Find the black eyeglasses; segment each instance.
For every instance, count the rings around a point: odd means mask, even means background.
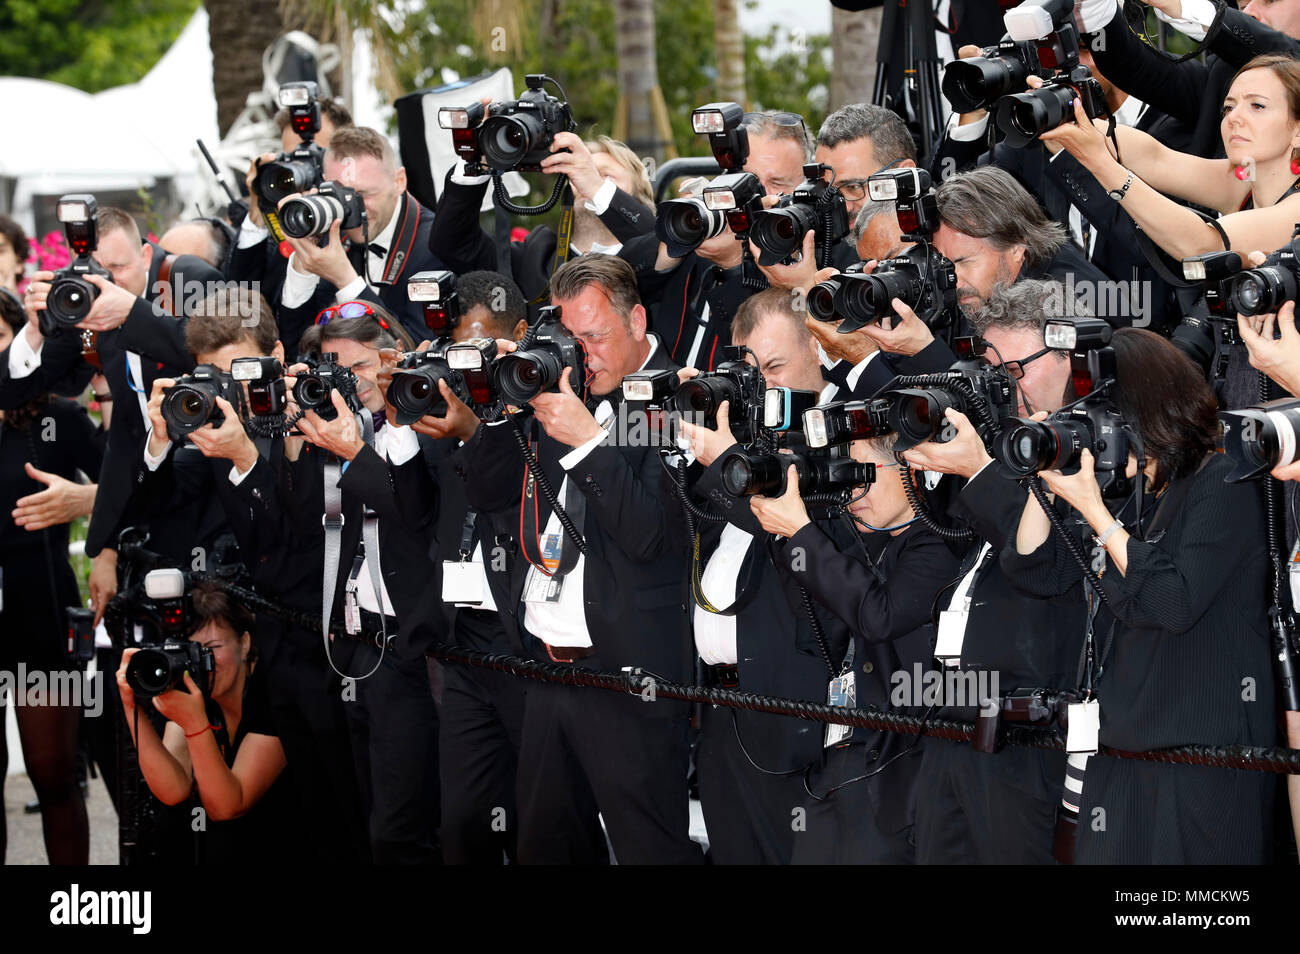
[[[869,178],[836,180],[835,185],[846,199],[854,201],[865,198],[867,194],[867,184]],[[870,175],[875,175],[881,172],[891,169],[903,160],[899,158],[883,166]]]
[[[1045,348],[1032,355],[1021,359],[1002,362],[1001,367],[1015,380],[1023,379],[1025,366],[1043,356],[1052,352],[1057,349]]]

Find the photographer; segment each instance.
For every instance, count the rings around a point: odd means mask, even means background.
[[[1071,241],[1107,277],[1118,282],[1143,281],[1150,288],[1143,311],[1129,298],[1130,314],[1107,316],[1114,324],[1129,323],[1163,329],[1178,312],[1177,304],[1170,299],[1171,289],[1149,263],[1138,244],[1138,232],[1134,224],[1108,196],[1097,180],[1058,144],[1035,141],[1019,149],[1002,140],[987,151],[988,109],[954,113],[931,168],[937,179],[986,161],[1009,172],[1030,190],[1051,218],[1067,227]],[[1176,121],[1116,87],[1096,68],[1090,48],[1080,45],[1079,62],[1091,71],[1104,96],[1109,113],[1117,125],[1137,128],[1166,143],[1180,143]],[[975,46],[962,49],[963,58],[979,57],[982,51]]]
[[[397,424],[390,397],[387,452],[398,506],[415,531],[435,533],[434,545],[441,559],[439,585],[425,584],[423,601],[412,611],[412,629],[420,646],[440,639],[477,651],[507,654],[522,652],[515,616],[498,612],[498,606],[508,605],[511,555],[506,548],[518,531],[518,510],[500,515],[477,512],[467,504],[462,447],[478,427],[478,418],[443,381],[439,391],[448,408],[443,415],[426,414],[408,428]],[[442,692],[439,704],[440,797],[442,812],[439,834],[445,863],[496,865],[517,860],[518,825],[515,790],[526,686],[509,674],[454,664],[442,666]],[[524,295],[512,281],[496,272],[474,272],[457,277],[456,290],[462,315],[450,335],[454,344],[480,337],[519,341],[526,328]],[[396,352],[385,352],[377,383],[388,395],[397,358]]]
[[[769,540],[749,506],[749,498],[730,494],[721,477],[727,454],[740,449],[729,424],[730,415],[745,416],[749,410],[724,401],[717,411],[717,428],[682,420],[680,427],[703,471],[689,490],[699,503],[726,517],[725,522],[701,521],[698,530],[698,596],[691,585],[695,643],[707,684],[761,695],[816,700],[823,698],[831,660],[824,659],[797,584],[777,571]],[[823,730],[808,721],[703,705],[696,765],[712,864],[787,864],[801,837],[791,829],[791,810],[804,802],[803,770],[821,760]],[[736,344],[752,349],[745,362],[758,365],[767,388],[782,387],[819,392],[824,387],[814,343],[787,292],[770,288],[745,300],[733,321],[731,335]],[[818,623],[828,631],[829,646],[842,656],[848,640],[847,627],[825,611]]]
[[[90,513],[96,490],[95,483],[76,483],[78,470],[93,479],[100,470],[102,445],[86,412],[72,401],[41,396],[21,407],[0,411],[0,510],[12,516],[0,533],[0,672],[48,673],[51,687],[62,684],[57,674],[81,668],[59,648],[67,629],[65,608],[82,604],[76,580],[68,558],[69,521]],[[87,815],[77,776],[77,740],[83,709],[56,698],[16,700],[15,712],[25,765],[39,799],[47,858],[51,864],[87,864],[89,848]],[[16,301],[0,292],[0,350],[24,330],[25,316]],[[0,739],[0,781],[9,762],[6,742]],[[0,860],[4,855],[7,831],[0,821]]]
[[[1097,64],[1114,85],[1179,121],[1184,134],[1176,139],[1164,135],[1165,130],[1152,130],[1166,147],[1204,158],[1223,157],[1225,145],[1220,134],[1223,115],[1220,108],[1239,70],[1253,57],[1267,53],[1300,54],[1300,20],[1296,20],[1297,0],[1279,0],[1271,4],[1252,2],[1239,11],[1226,4],[1201,0],[1150,0],[1159,17],[1198,42],[1209,36],[1204,63],[1193,60],[1173,63],[1162,51],[1151,48],[1129,25],[1122,5],[1112,0],[1079,0],[1076,13],[1084,31],[1096,34],[1091,46]]]
[[[1124,163],[1113,157],[1111,145],[1075,103],[1075,122],[1043,134],[1044,142],[1058,142],[1089,171],[1156,246],[1176,259],[1229,248],[1244,255],[1255,249],[1276,249],[1290,241],[1300,209],[1300,62],[1286,54],[1271,54],[1251,59],[1234,78],[1223,101],[1222,137],[1227,159],[1207,159],[1170,149],[1134,128],[1117,128],[1116,138]],[[1166,195],[1196,202],[1218,213],[1220,218],[1207,220]]]
[[[13,293],[12,297],[17,301],[18,284],[24,276],[24,268],[30,249],[27,237],[23,229],[10,216],[0,215],[0,287]]]
[[[967,416],[951,408],[945,415],[956,431],[951,441],[919,444],[903,454],[912,467],[961,476],[967,481],[949,506],[949,512],[975,530],[977,543],[962,562],[953,590],[941,592],[936,607],[950,612],[955,638],[934,649],[944,666],[961,674],[998,673],[998,690],[1004,694],[1016,688],[1062,688],[1074,685],[1084,627],[1076,599],[1024,599],[996,559],[1007,539],[1013,536],[1028,495],[990,455]],[[917,789],[927,794],[917,802],[916,837],[919,863],[1049,864],[1065,766],[1064,754],[1009,746],[995,754],[976,751],[968,744],[935,740],[925,746]],[[986,308],[976,316],[976,327],[988,346],[983,360],[1011,376],[1019,395],[1018,415],[1055,410],[1073,398],[1069,362],[1063,352],[1046,349],[1043,333],[1049,303],[1065,292],[1059,284],[1036,280],[995,287]],[[962,705],[944,706],[936,716],[971,721],[979,706],[966,699]]]
[[[212,584],[199,584],[189,594],[195,620],[188,639],[213,653],[211,684],[200,687],[187,669],[183,687],[160,693],[148,701],[167,721],[161,738],[149,717],[140,718],[140,705],[127,679],[131,660],[140,648],[126,648],[116,678],[126,721],[137,749],[140,771],[151,792],[166,805],[176,805],[194,796],[206,815],[206,824],[197,827],[195,858],[200,863],[224,864],[282,860],[287,790],[275,784],[286,767],[286,758],[270,712],[269,688],[254,655],[251,637],[254,621],[251,613]]]
[[[83,381],[94,369],[86,362],[97,361],[108,382],[116,410],[86,540],[86,554],[94,560],[89,587],[98,618],[117,587],[115,542],[121,530],[133,523],[128,507],[134,474],[145,439],[147,395],[154,381],[194,367],[185,343],[188,307],[195,301],[186,289],[220,279],[219,273],[193,256],[172,257],[154,244],[143,242],[136,221],[120,210],[102,206],[93,216],[97,242],[91,257],[111,273],[112,281],[91,273],[84,279],[99,291],[79,329],[93,333],[94,352],[83,360],[81,337],[68,329],[47,341],[39,331],[39,313],[45,310],[53,273],[37,272],[25,295],[29,324],[8,349],[7,360],[0,361],[0,404],[12,407],[25,402],[35,393],[66,388],[68,380]],[[152,537],[151,548],[177,563],[189,564],[188,545],[178,527],[161,522],[148,528]]]
[[[564,326],[585,348],[583,380],[573,381],[565,368],[556,388],[532,398],[533,417],[522,426],[534,438],[536,459],[586,545],[583,553],[546,500],[524,510],[520,544],[528,560],[517,561],[511,591],[526,646],[535,657],[566,665],[610,671],[635,666],[675,683],[691,677],[689,628],[680,593],[686,555],[656,448],[609,442],[603,423],[613,423],[623,377],[641,369],[664,370],[670,367],[662,345],[648,334],[631,267],[609,255],[586,255],[565,264],[552,277],[552,299]],[[601,862],[607,853],[596,815],[602,816],[616,855],[621,863],[700,863],[702,855],[687,835],[687,706],[653,695],[654,678],[647,675],[640,697],[539,682],[528,690],[519,765],[520,862]],[[467,497],[477,512],[499,512],[514,507],[532,483],[511,422],[480,426],[465,447]],[[575,392],[591,395],[586,404]]]
[[[567,176],[574,198],[570,255],[592,252],[616,253],[629,239],[654,231],[653,190],[645,167],[628,146],[605,136],[586,141],[570,131],[556,132],[550,147],[551,155],[541,162],[543,173]],[[456,273],[498,268],[498,251],[491,236],[479,226],[479,211],[492,177],[467,175],[462,162],[449,171],[437,208],[437,224],[429,236],[429,250]],[[544,291],[555,254],[557,235],[550,226],[537,226],[522,243],[511,243],[512,269],[527,300],[533,300]]]
[[[309,445],[300,461],[295,496],[303,517],[288,545],[328,575],[333,569],[336,613],[345,619],[352,612],[366,630],[388,629],[394,644],[385,652],[364,641],[331,650],[336,664],[355,686],[344,707],[351,733],[358,780],[369,820],[371,855],[375,864],[438,864],[438,716],[421,647],[412,644],[412,608],[420,603],[436,569],[429,558],[429,538],[412,531],[400,514],[388,470],[390,432],[384,415],[385,395],[378,382],[382,349],[413,350],[409,337],[379,308],[373,314],[349,319],[322,315],[298,345],[303,355],[335,354],[338,365],[356,374],[360,414],[373,416],[374,433],[369,440],[337,390],[333,395],[336,414],[329,420],[309,410],[298,425]],[[321,523],[330,480],[336,480],[343,525],[333,544]],[[368,538],[362,525],[374,520],[374,539]],[[336,552],[337,567],[329,564],[330,552]]]
[[[1224,455],[1213,453],[1219,429],[1214,394],[1174,347],[1150,332],[1120,328],[1111,340],[1116,360],[1116,382],[1108,396],[1142,442],[1145,482],[1157,499],[1145,525],[1127,529],[1106,504],[1094,473],[1094,455],[1084,449],[1077,474],[1039,471],[1045,485],[1084,519],[1106,557],[1100,581],[1107,599],[1096,612],[1097,659],[1089,681],[1102,712],[1100,743],[1139,752],[1181,745],[1272,745],[1275,738],[1269,627],[1265,612],[1268,588],[1265,525],[1255,486],[1224,482],[1233,467]],[[1111,864],[1265,863],[1271,853],[1273,780],[1258,773],[1227,772],[1211,767],[1165,765],[1093,756],[1086,764],[1078,805],[1081,820],[1105,816],[1105,829],[1079,824],[1074,858],[1080,863]],[[1015,539],[1002,548],[1001,565],[1015,588],[1036,599],[1073,592],[1080,613],[1086,612],[1078,590],[1083,573],[1035,500],[1026,503]],[[1130,451],[1128,473],[1137,475],[1139,464]]]
[[[338,219],[330,226],[325,247],[318,245],[315,237],[285,239],[293,249],[286,270],[278,317],[281,339],[295,344],[315,316],[327,306],[361,298],[388,308],[414,337],[425,330],[420,303],[408,301],[405,279],[417,272],[444,267],[428,249],[434,215],[406,191],[406,174],[386,136],[366,127],[347,127],[336,130],[323,159],[323,179],[354,190],[365,206],[367,224],[341,233]]]
[[[172,379],[155,382],[148,406],[151,429],[135,480],[137,506],[161,512],[183,528],[187,555],[195,542],[210,550],[208,542],[229,533],[238,542],[239,558],[262,593],[309,612],[320,612],[320,561],[294,545],[295,519],[320,521],[320,509],[301,515],[280,505],[281,494],[297,496],[303,440],[299,437],[250,437],[231,403],[218,395],[221,425],[194,429],[180,445],[169,440],[161,405]],[[267,616],[258,619],[255,640],[269,684],[272,713],[288,759],[289,777],[304,810],[293,830],[305,855],[326,861],[361,860],[369,856],[340,682],[322,657],[321,635]],[[238,289],[233,298],[217,296],[202,303],[185,333],[195,361],[228,372],[233,361],[242,358],[282,358],[283,351],[269,304],[260,296]],[[205,503],[200,517],[175,515],[196,500]],[[321,832],[334,832],[338,837],[319,838]]]
[[[838,647],[834,661],[841,676],[852,673],[855,706],[897,711],[890,699],[899,673],[906,677],[927,658],[933,635],[929,611],[936,594],[953,575],[957,562],[942,539],[918,525],[902,487],[898,463],[893,460],[893,436],[851,443],[852,458],[875,465],[875,480],[855,491],[847,512],[853,521],[850,533],[813,523],[798,492],[797,472],[790,467],[785,494],[777,498],[754,497],[750,506],[765,530],[779,537],[773,548],[778,566],[849,627],[853,637],[848,656]],[[919,741],[896,734],[857,729],[827,754],[824,765],[806,777],[807,830],[796,837],[793,860],[797,863],[912,863],[915,854],[914,821],[918,792],[913,786],[921,763]]]

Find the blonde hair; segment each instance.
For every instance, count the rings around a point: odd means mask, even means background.
[[[621,166],[630,173],[633,183],[632,196],[649,207],[654,205],[654,194],[651,180],[644,164],[631,148],[624,143],[602,135],[593,140],[584,141],[591,154],[608,154]]]

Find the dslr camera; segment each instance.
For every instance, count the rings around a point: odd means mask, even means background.
[[[1229,482],[1239,482],[1267,475],[1273,468],[1293,463],[1297,457],[1297,436],[1300,432],[1300,398],[1286,397],[1237,410],[1220,412],[1219,417],[1222,427],[1224,452],[1234,464],[1233,472],[1227,478]]]
[[[817,450],[803,450],[792,453],[772,452],[747,448],[730,452],[721,462],[721,481],[727,492],[734,496],[780,496],[787,491],[787,470],[792,463],[796,468],[800,496],[807,498],[824,498],[818,502],[831,503],[831,497],[842,497],[854,487],[872,483],[875,478],[875,464],[853,460],[849,455],[847,447],[839,445]]]
[[[494,402],[490,368],[497,355],[496,341],[490,338],[477,338],[449,346],[441,351],[409,352],[403,355],[393,374],[386,398],[396,411],[396,422],[400,425],[410,425],[425,415],[445,416],[449,407],[439,388],[439,382],[444,381],[459,400],[472,408],[489,405]]]
[[[1277,311],[1284,302],[1297,300],[1297,289],[1300,284],[1300,264],[1297,259],[1297,241],[1300,237],[1300,227],[1296,228],[1289,243],[1269,255],[1261,266],[1243,270],[1225,280],[1223,286],[1229,311],[1249,316]]]
[[[991,446],[998,434],[998,421],[1014,412],[1017,406],[1015,387],[1002,369],[983,366],[967,367],[968,362],[959,361],[951,371],[934,374],[898,377],[879,396],[889,402],[887,428],[897,435],[893,449],[897,454],[927,441],[943,444],[957,435],[945,415],[947,408],[954,408],[968,417],[986,446]]]
[[[1078,471],[1081,453],[1085,448],[1092,454],[1097,481],[1106,499],[1122,498],[1130,494],[1131,482],[1125,473],[1129,453],[1131,428],[1108,397],[1109,386],[1115,381],[1115,356],[1108,344],[1113,330],[1103,319],[1092,318],[1069,320],[1048,320],[1044,332],[1044,343],[1051,348],[1070,352],[1072,381],[1079,399],[1052,413],[1046,420],[1037,422],[1026,418],[1012,417],[1002,421],[1002,433],[992,454],[1020,478],[1044,469],[1056,469],[1070,474]]]
[[[682,190],[694,194],[689,197],[665,200],[657,205],[655,229],[657,237],[665,244],[667,252],[672,258],[683,258],[705,241],[721,235],[727,227],[726,211],[711,209],[700,195],[702,189],[708,186],[708,180],[697,178],[684,183]]]
[[[1240,254],[1229,251],[1221,251],[1185,258],[1181,263],[1184,280],[1201,284],[1206,314],[1185,314],[1170,335],[1170,342],[1197,364],[1213,383],[1226,373],[1227,348],[1219,352],[1218,343],[1228,346],[1238,343],[1236,327],[1237,313],[1230,296],[1232,278],[1241,272],[1243,263]],[[1217,366],[1215,361],[1216,351],[1219,355]]]
[[[59,336],[64,328],[72,328],[85,319],[100,291],[82,276],[98,275],[112,282],[111,273],[91,257],[97,246],[97,230],[95,219],[97,204],[95,196],[87,194],[70,194],[59,198],[56,208],[59,220],[63,223],[68,244],[76,256],[66,267],[55,273],[47,299],[46,308],[39,316],[40,331],[47,337]]]
[[[869,196],[873,201],[894,201],[903,239],[916,243],[901,256],[879,262],[870,274],[864,273],[862,262],[848,268],[842,273],[812,287],[807,297],[808,313],[824,322],[842,320],[838,333],[850,333],[893,313],[892,300],[898,297],[932,329],[952,325],[957,307],[957,281],[954,265],[928,243],[941,222],[929,173],[916,167],[882,172],[867,179]]]
[[[279,210],[280,225],[285,235],[297,239],[326,236],[335,222],[339,223],[340,232],[361,227],[367,222],[367,215],[363,201],[354,189],[335,182],[324,182],[312,195],[298,195],[287,200]]]
[[[1005,14],[1004,21],[1011,40],[1033,44],[1044,81],[1042,88],[1001,96],[994,105],[994,120],[1009,145],[1019,148],[1027,146],[1043,133],[1073,121],[1073,98],[1078,97],[1089,120],[1107,115],[1109,111],[1100,85],[1079,61],[1079,37],[1073,21],[1074,0],[1028,0]]]
[[[151,698],[172,689],[183,689],[186,671],[204,694],[208,693],[215,666],[212,650],[188,639],[187,627],[191,617],[187,603],[183,573],[178,569],[157,569],[146,574],[143,582],[145,597],[135,600],[134,613],[144,625],[146,632],[142,647],[132,656],[125,673],[126,680],[136,697]]]
[[[303,412],[314,411],[324,422],[333,420],[339,415],[333,403],[332,394],[336,391],[342,395],[349,409],[355,414],[363,409],[357,397],[357,378],[351,370],[338,364],[336,352],[324,352],[317,358],[310,356],[302,358],[309,370],[302,374],[297,375],[293,389],[293,400]]]
[[[567,368],[571,387],[580,400],[585,400],[587,387],[586,351],[584,345],[563,326],[559,306],[545,306],[539,310],[536,322],[530,326],[515,351],[498,356],[492,365],[491,379],[493,391],[508,405],[521,406],[542,393],[557,390]]]
[[[481,103],[463,108],[444,108],[439,110],[439,125],[452,131],[456,152],[468,161],[481,156],[483,166],[496,171],[541,172],[541,161],[551,155],[550,148],[556,133],[573,131],[576,127],[565,93],[555,80],[542,74],[527,74],[525,78],[526,89],[516,101],[493,102],[484,111]],[[549,95],[543,87],[548,83],[555,87],[560,97]]]
[[[760,249],[759,264],[764,265],[791,264],[794,256],[801,250],[805,234],[811,229],[815,232],[816,261],[821,268],[827,263],[833,246],[851,230],[845,200],[838,188],[822,178],[824,172],[835,172],[829,165],[811,162],[803,167],[805,179],[789,197],[782,196],[775,208],[757,210],[753,215],[752,240]]]
[[[988,109],[1003,96],[1024,88],[1028,77],[1039,73],[1041,69],[1034,43],[1014,40],[1005,35],[996,45],[983,48],[978,57],[954,60],[946,65],[940,90],[956,112],[965,113]]]
[[[312,141],[320,129],[320,112],[317,83],[311,82],[296,82],[281,85],[278,96],[279,104],[288,110],[291,126],[303,141],[294,150],[280,154],[275,160],[262,164],[252,184],[259,208],[278,242],[285,238],[277,212],[280,200],[322,185],[324,149]]]
[[[421,303],[426,326],[436,338],[449,337],[459,323],[461,308],[456,289],[456,276],[452,271],[428,270],[410,276],[407,283],[408,301]]]
[[[217,403],[217,397],[225,398],[242,417],[246,409],[243,388],[230,373],[221,371],[212,365],[199,365],[190,373],[176,380],[176,384],[164,389],[160,412],[166,423],[168,436],[173,441],[178,441],[208,423],[218,426],[224,422],[224,415]]]

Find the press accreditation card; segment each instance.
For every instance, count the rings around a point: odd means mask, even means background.
[[[1096,754],[1099,742],[1099,704],[1096,698],[1079,703],[1069,704],[1067,712],[1067,732],[1066,749],[1067,753],[1081,753]]]
[[[443,602],[459,605],[467,604],[480,605],[485,601],[483,596],[485,579],[482,564],[473,562],[468,561],[443,561],[443,574],[442,597]]]
[[[524,596],[525,602],[554,604],[559,602],[564,582],[563,577],[549,576],[542,572],[535,566],[531,566],[526,580]],[[552,574],[559,567],[561,552],[562,532],[544,534],[540,539],[542,563]]]
[[[827,705],[834,707],[856,708],[856,688],[852,669],[831,680],[829,684]],[[837,724],[827,724],[824,747],[832,747],[848,739],[852,731],[852,726]]]

